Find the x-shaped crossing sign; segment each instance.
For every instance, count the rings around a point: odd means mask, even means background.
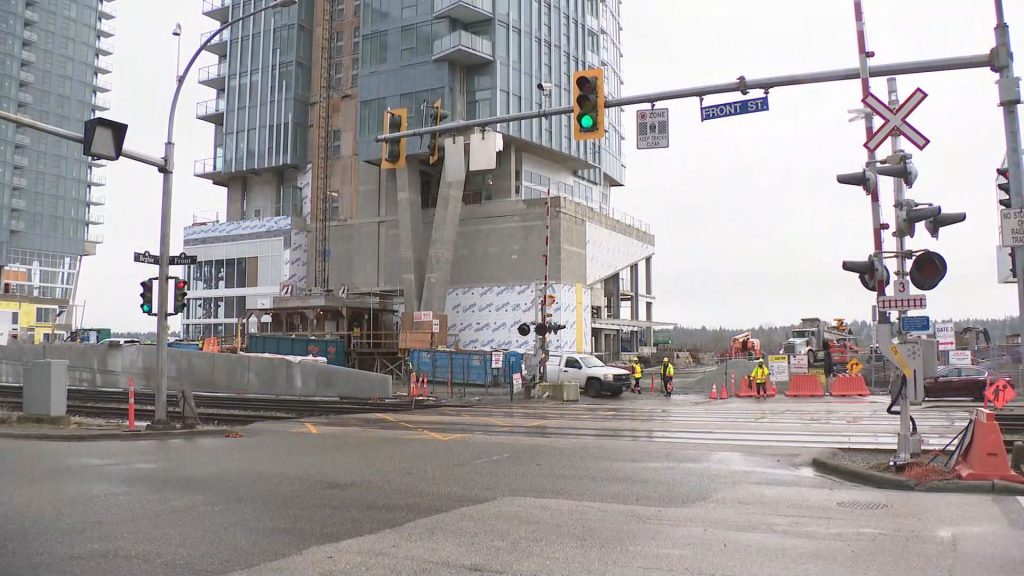
[[[923,101],[928,95],[918,87],[907,99],[894,110],[873,94],[869,93],[862,101],[865,106],[883,119],[883,123],[864,144],[864,147],[871,151],[877,150],[882,143],[894,133],[902,135],[921,151],[930,143],[929,139],[909,123],[906,119]]]

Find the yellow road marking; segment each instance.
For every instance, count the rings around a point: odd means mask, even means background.
[[[303,423],[308,431],[313,434],[318,434],[319,432],[317,428],[312,424],[307,422],[303,422]]]

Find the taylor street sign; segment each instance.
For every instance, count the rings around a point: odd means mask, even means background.
[[[728,103],[705,106],[701,106],[701,121],[721,118],[752,113],[768,111],[769,107],[768,95],[758,98],[750,99]]]
[[[169,259],[169,265],[195,265],[198,261],[198,257],[194,255],[188,255],[184,252],[177,255],[171,255]],[[159,256],[152,254],[148,251],[140,253],[135,251],[133,260],[137,263],[142,263],[159,265]]]

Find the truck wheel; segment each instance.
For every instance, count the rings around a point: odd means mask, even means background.
[[[587,381],[585,387],[585,391],[586,395],[592,398],[596,398],[600,396],[601,392],[600,383],[597,379],[592,379]]]

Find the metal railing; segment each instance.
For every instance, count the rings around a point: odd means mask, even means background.
[[[97,77],[94,81],[94,85],[98,91],[108,91],[112,90],[112,86],[111,82],[105,80]]]
[[[105,195],[91,192],[86,196],[87,204],[96,205],[105,205]]]
[[[13,176],[12,182],[14,187],[22,188],[26,188],[28,183],[27,179],[23,177]]]
[[[19,80],[25,83],[33,83],[35,80],[34,74],[25,70],[19,70]]]
[[[18,101],[25,104],[33,104],[33,98],[30,94],[23,92],[19,92],[17,96]]]
[[[25,199],[21,198],[11,198],[11,204],[12,208],[16,209],[23,210],[27,208],[27,203]]]
[[[585,198],[582,194],[578,194],[574,187],[571,193],[564,193],[556,189],[552,189],[551,196],[565,198],[586,206],[617,221],[647,233],[651,231],[649,223],[625,213]],[[521,200],[542,199],[547,198],[547,189],[527,183],[521,185],[520,196]]]
[[[463,4],[471,6],[489,14],[493,15],[494,11],[493,0],[434,0],[434,12],[435,14],[444,10],[453,5],[459,4]]]
[[[105,218],[103,214],[95,213],[90,210],[87,216],[87,222],[90,224],[101,225],[105,223]]]
[[[15,144],[18,145],[26,146],[30,145],[31,141],[29,137],[23,134],[16,134],[14,138]]]
[[[98,71],[107,72],[113,72],[113,65],[111,60],[102,57],[98,57],[95,63],[95,67],[96,67]]]
[[[38,36],[36,33],[26,29],[23,29],[23,34],[22,34],[24,41],[30,42],[34,43],[38,41]]]
[[[99,10],[101,14],[105,13],[110,17],[116,17],[118,13],[116,8],[111,5],[110,2],[103,1],[99,6]]]
[[[35,53],[22,49],[20,55],[23,62],[36,63],[37,59]]]
[[[98,243],[103,243],[104,239],[103,235],[99,233],[93,232],[89,232],[86,236],[85,241],[91,243],[100,244]]]
[[[10,221],[10,229],[17,231],[24,231],[26,227],[25,222],[20,220],[12,219]]]
[[[23,14],[26,21],[34,23],[38,23],[40,19],[39,15],[35,12],[31,11],[26,8]]]
[[[106,41],[100,40],[96,40],[96,47],[99,53],[105,55],[109,55],[113,54],[114,48],[112,43]]]
[[[198,75],[198,81],[201,82],[226,75],[226,65],[222,63],[217,63],[200,68],[197,73]]]
[[[229,6],[231,4],[231,0],[204,0],[202,10],[204,14],[211,11],[221,8]]]
[[[219,33],[219,35],[207,46],[210,46],[230,40],[229,28]],[[205,42],[207,38],[214,34],[218,30],[211,30],[213,31],[204,32],[201,36],[200,43]]]
[[[116,34],[116,27],[112,24],[105,21],[100,21],[98,28],[100,32],[109,36],[112,36]]]
[[[23,156],[17,155],[13,155],[13,162],[15,166],[23,167],[28,166],[29,162],[28,158]]]
[[[111,106],[111,102],[109,99],[96,96],[93,99],[93,103],[94,107],[104,110],[109,110]]]
[[[194,163],[194,175],[208,174],[222,171],[223,167],[223,159],[222,155],[217,157],[197,160]]]
[[[219,98],[200,102],[197,103],[196,108],[196,113],[197,117],[200,117],[217,113],[220,113],[224,111],[224,100]]]
[[[87,177],[87,181],[90,185],[99,186],[103,186],[107,184],[107,180],[105,176],[97,174],[91,174]]]
[[[478,53],[486,55],[488,57],[493,58],[493,45],[491,41],[464,30],[457,30],[435,41],[433,53],[436,55],[458,48],[466,48]]]

